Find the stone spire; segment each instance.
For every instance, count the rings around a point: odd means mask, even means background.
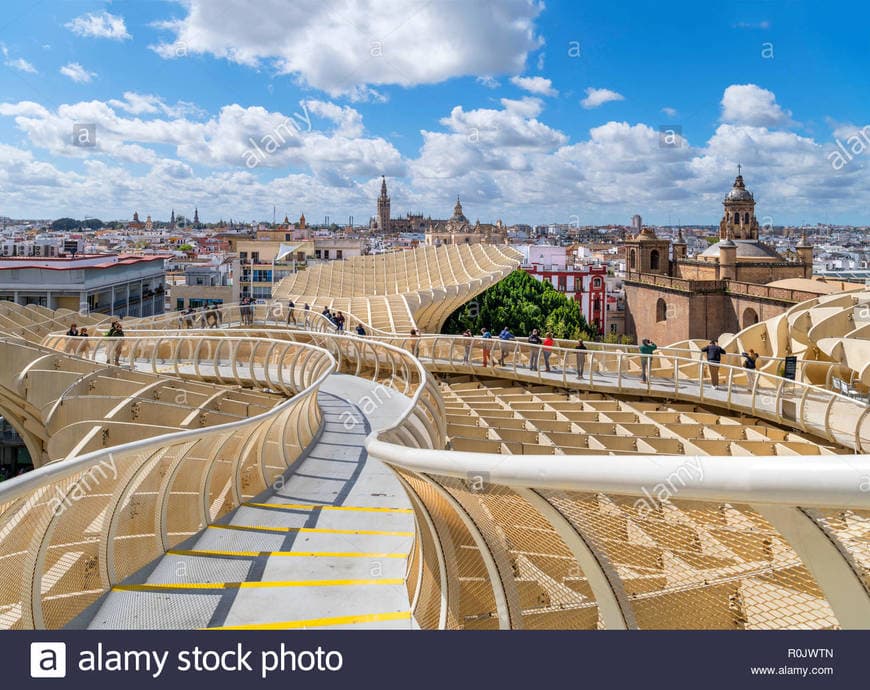
[[[379,231],[383,233],[389,233],[390,229],[391,209],[390,198],[387,192],[385,177],[382,174],[382,181],[380,195],[377,201],[377,222]]]
[[[452,220],[460,222],[467,222],[467,219],[464,215],[460,199],[457,194],[457,200],[454,209]]]

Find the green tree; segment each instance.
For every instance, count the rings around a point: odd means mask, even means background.
[[[67,217],[54,220],[51,224],[51,229],[54,231],[66,232],[79,229],[80,227],[80,221]]]
[[[591,339],[598,335],[597,329],[586,321],[580,310],[579,304],[556,290],[550,283],[537,280],[524,271],[517,270],[450,315],[446,321],[442,333],[460,333],[467,328],[477,335],[482,327],[491,327],[496,332],[506,325],[516,336],[525,336],[534,328],[552,332],[556,338],[572,338],[583,337]]]

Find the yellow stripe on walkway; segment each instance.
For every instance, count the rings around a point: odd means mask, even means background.
[[[371,512],[378,512],[401,513],[408,514],[414,511],[409,508],[376,507],[358,506],[307,505],[303,504],[263,503],[245,502],[241,504],[246,507],[265,508],[277,508],[297,510],[305,510],[309,511],[319,507],[321,510],[344,511]]]
[[[173,549],[166,552],[170,554],[183,556],[230,557],[257,557],[261,556],[276,557],[302,557],[325,558],[406,558],[410,555],[406,553],[352,552],[324,552],[262,551],[198,550],[181,550]]]
[[[408,612],[401,612],[369,614],[329,617],[305,620],[226,626],[211,627],[206,630],[276,630],[299,629],[337,625],[343,625],[389,621],[410,620],[412,615]]]
[[[268,588],[309,587],[344,586],[384,585],[404,585],[404,578],[376,578],[374,579],[322,580],[277,581],[227,582],[206,583],[202,582],[182,583],[154,583],[119,585],[112,587],[113,591],[154,592],[160,592],[170,590],[214,590]]]
[[[243,525],[209,525],[209,529],[224,529],[246,531],[261,531],[281,533],[294,532],[334,534],[359,535],[372,535],[409,537],[415,534],[410,531],[357,530],[351,529],[340,529],[293,527],[253,526]]]

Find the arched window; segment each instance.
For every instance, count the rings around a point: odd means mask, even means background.
[[[667,320],[667,304],[663,298],[658,298],[656,305],[656,321],[660,322]]]
[[[650,270],[654,271],[659,270],[660,264],[660,258],[658,250],[652,250],[650,254]]]
[[[600,288],[601,286],[601,279],[597,277],[593,279],[593,287],[596,288]]]
[[[742,328],[746,328],[755,324],[758,323],[759,319],[758,313],[752,308],[746,308],[743,313],[742,320]]]
[[[748,212],[747,211],[744,215],[744,222],[747,226],[750,222],[750,216]]]
[[[636,253],[634,249],[633,248],[630,252],[629,259],[629,266],[632,270],[636,269]]]

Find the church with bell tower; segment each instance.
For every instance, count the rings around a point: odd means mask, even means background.
[[[626,297],[626,330],[638,339],[649,338],[663,342],[675,342],[680,340],[717,338],[724,333],[732,333],[782,313],[796,303],[824,293],[823,284],[812,280],[813,249],[804,235],[792,257],[786,258],[760,239],[755,197],[746,186],[741,169],[738,165],[738,173],[731,188],[722,200],[723,211],[718,230],[718,240],[698,255],[687,256],[687,244],[680,230],[674,241],[658,238],[653,228],[645,227],[624,242],[626,262],[624,285]]]

